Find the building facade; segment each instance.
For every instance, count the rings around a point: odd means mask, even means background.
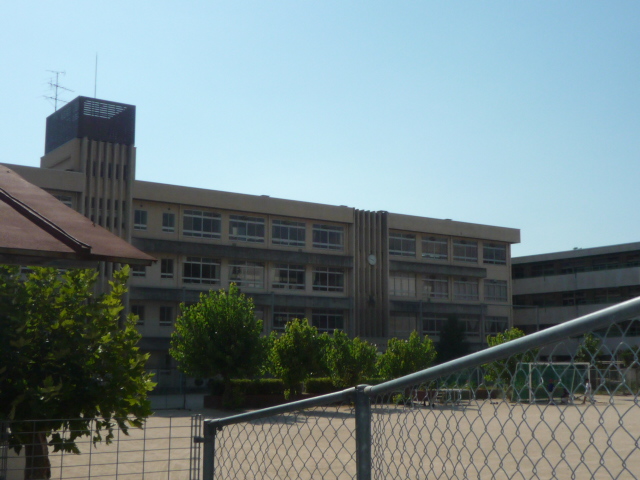
[[[602,309],[615,304],[640,296],[640,243],[624,244],[513,258],[513,288],[514,326],[521,329],[527,334],[559,324]],[[625,341],[640,344],[640,331],[626,331]],[[637,321],[629,325],[635,328]],[[615,343],[615,337],[608,341]]]
[[[437,339],[444,320],[455,315],[463,324],[469,341],[475,349],[483,347],[485,335],[506,329],[512,322],[510,245],[520,241],[520,231],[513,229],[350,208],[141,181],[135,178],[135,106],[80,97],[48,118],[46,147],[40,168],[12,166],[20,175],[157,259],[153,266],[134,268],[130,282],[129,309],[140,317],[139,328],[143,336],[141,348],[152,353],[150,368],[170,368],[169,339],[180,304],[196,302],[203,291],[227,287],[232,281],[255,302],[257,316],[263,320],[265,333],[282,330],[289,319],[306,317],[321,331],[330,332],[337,328],[383,346],[390,337],[407,337],[413,329]]]

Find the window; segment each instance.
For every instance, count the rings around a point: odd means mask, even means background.
[[[264,288],[264,264],[260,263],[244,261],[233,261],[229,266],[229,281],[234,283],[239,287],[260,288]]]
[[[465,240],[461,240],[453,240],[453,257],[454,261],[473,262],[478,262],[478,247],[476,241]]]
[[[389,254],[392,255],[415,257],[416,251],[416,236],[412,234],[392,233],[389,234]]]
[[[221,215],[216,213],[196,210],[185,210],[183,216],[183,234],[186,236],[212,238],[221,238]]]
[[[427,259],[444,260],[448,260],[448,242],[447,238],[443,237],[436,237],[432,236],[430,237],[423,237],[422,242],[422,257]]]
[[[342,292],[344,291],[344,270],[339,268],[314,267],[313,272],[313,291]]]
[[[422,330],[423,335],[435,336],[439,336],[442,330],[444,324],[447,318],[441,317],[437,317],[430,315],[423,317],[423,321]]]
[[[193,257],[187,257],[183,267],[183,283],[204,284],[219,284],[220,280],[220,261],[211,258]]]
[[[272,243],[276,245],[292,246],[305,247],[305,223],[283,220],[276,220],[278,219],[272,221]]]
[[[146,277],[146,268],[145,266],[137,265],[132,265],[131,268],[131,272],[133,277]]]
[[[147,230],[147,210],[137,210],[137,208],[134,212],[134,230]]]
[[[174,260],[172,259],[161,259],[161,278],[173,278],[174,276]]]
[[[416,319],[415,315],[394,313],[390,318],[389,332],[391,337],[403,339],[409,339],[410,335],[416,328]]]
[[[486,241],[483,245],[483,262],[486,264],[496,264],[505,265],[507,262],[507,249],[506,244],[492,243],[486,243]]]
[[[230,215],[230,233],[229,238],[232,240],[243,241],[257,243],[263,243],[265,234],[265,218],[234,215]]]
[[[477,301],[479,300],[478,287],[478,280],[474,279],[461,278],[457,279],[454,279],[454,299],[459,300],[468,300]]]
[[[313,224],[313,247],[317,248],[333,250],[343,250],[344,246],[344,228],[340,226],[331,225]]]
[[[344,315],[342,310],[328,309],[314,309],[312,313],[312,325],[316,327],[319,332],[325,332],[332,333],[335,329],[344,330]]]
[[[301,319],[305,318],[305,314],[304,310],[294,309],[289,309],[285,307],[275,307],[273,315],[273,330],[284,331],[286,324],[290,321],[294,319]]]
[[[478,317],[463,317],[459,319],[462,325],[463,325],[464,331],[467,336],[476,337],[480,336],[480,323]]]
[[[448,277],[444,276],[431,275],[423,280],[423,292],[427,298],[434,298],[449,299],[449,282]]]
[[[159,313],[159,326],[172,326],[174,318],[173,315],[173,307],[169,306],[160,306]]]
[[[491,335],[495,335],[499,333],[503,333],[508,327],[508,317],[489,316],[485,317],[486,327],[486,334]]]
[[[145,310],[143,305],[131,305],[130,308],[130,313],[138,317],[135,325],[142,326],[144,325],[145,317]]]
[[[495,280],[488,280],[488,279],[484,281],[484,296],[485,300],[490,301],[506,302],[508,300],[507,289],[507,281]]]
[[[162,222],[162,231],[165,232],[170,232],[170,233],[175,231],[175,214],[173,213],[169,213],[165,212],[163,213]]]
[[[305,265],[283,264],[278,264],[274,266],[272,288],[295,290],[305,290]]]
[[[57,194],[53,196],[62,203],[67,206],[71,208],[73,208],[72,196],[66,195]]]
[[[397,296],[416,296],[416,288],[415,275],[410,273],[392,272],[389,278],[390,295]]]

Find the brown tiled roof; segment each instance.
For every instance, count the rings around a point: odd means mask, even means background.
[[[84,266],[101,261],[105,261],[143,265],[150,265],[155,259],[151,257],[62,203],[40,188],[28,182],[7,167],[0,165],[0,263],[31,265]]]

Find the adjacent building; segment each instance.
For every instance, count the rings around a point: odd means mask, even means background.
[[[336,206],[147,182],[135,179],[135,106],[83,97],[79,97],[48,118],[45,151],[40,168],[12,166],[24,178],[45,189],[65,203],[157,259],[153,266],[133,268],[128,303],[130,310],[139,316],[139,328],[143,336],[141,347],[152,353],[150,368],[169,368],[172,362],[166,351],[180,303],[196,302],[203,291],[227,287],[232,281],[255,302],[257,315],[263,320],[266,333],[283,329],[288,319],[306,317],[321,331],[330,332],[337,328],[382,345],[391,337],[407,337],[413,329],[437,339],[444,321],[453,315],[459,319],[474,350],[482,347],[487,334],[505,330],[512,323],[511,244],[520,242],[520,231],[513,229]],[[112,267],[106,265],[103,272],[108,275]]]
[[[640,243],[625,244],[519,257],[513,259],[513,288],[514,326],[521,329],[527,334],[568,321],[618,303],[640,296]],[[633,329],[625,332],[625,342],[640,343],[640,331],[635,331],[638,322],[628,324]],[[615,343],[615,338],[609,342]]]

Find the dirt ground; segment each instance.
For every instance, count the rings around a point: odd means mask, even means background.
[[[372,478],[433,479],[623,479],[640,478],[640,405],[637,398],[629,397],[599,397],[596,404],[549,405],[545,404],[516,404],[489,400],[465,402],[459,405],[401,407],[386,405],[372,405]],[[352,407],[345,405],[327,407],[224,427],[216,436],[216,478],[233,479],[333,479],[356,478],[355,416]],[[81,455],[51,455],[53,479],[93,478],[192,480],[191,459],[192,415],[200,413],[207,418],[217,418],[231,413],[195,408],[191,410],[160,410],[150,418],[144,431],[132,429],[129,436],[122,436],[111,445],[83,443]],[[9,480],[22,478],[22,459],[9,457]]]

